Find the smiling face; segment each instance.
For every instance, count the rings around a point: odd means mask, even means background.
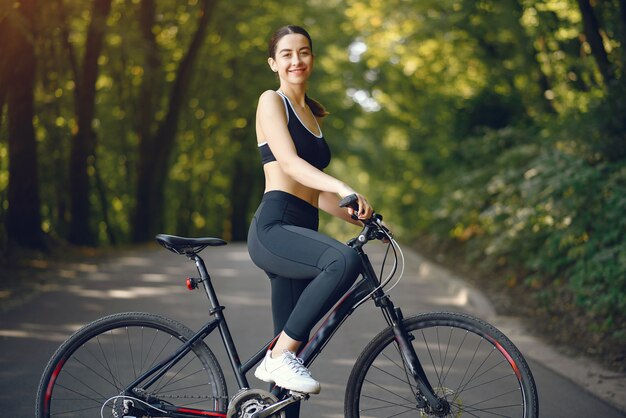
[[[294,33],[283,36],[276,45],[275,54],[267,60],[273,71],[278,73],[281,83],[300,84],[306,83],[313,69],[314,58],[308,38],[301,34]]]

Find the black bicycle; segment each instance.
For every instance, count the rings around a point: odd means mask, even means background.
[[[104,317],[83,327],[60,346],[46,367],[39,386],[36,403],[36,417],[233,417],[244,418],[283,417],[285,406],[307,399],[308,395],[275,387],[271,392],[250,387],[246,375],[262,358],[275,339],[267,343],[247,361],[241,362],[207,269],[199,254],[205,247],[226,245],[225,241],[215,238],[185,238],[160,234],[155,238],[162,246],[195,261],[200,277],[186,280],[190,290],[202,286],[209,300],[212,319],[195,332],[174,320],[152,313],[123,313]],[[394,305],[385,289],[392,288],[402,275],[402,250],[376,213],[364,226],[359,235],[347,243],[361,256],[363,267],[362,276],[330,313],[314,335],[297,355],[308,368],[340,326],[357,307],[370,299],[379,307],[388,325],[364,349],[354,364],[345,392],[344,415],[348,417],[538,417],[538,395],[530,368],[520,352],[506,336],[490,324],[462,313],[434,312],[404,318],[400,309]],[[219,332],[240,390],[229,398],[222,368],[204,339],[215,330]],[[362,247],[370,240],[384,240],[394,255],[395,260],[384,280],[377,275]],[[354,205],[354,201],[347,198],[340,202],[342,206]],[[393,286],[388,285],[397,276]]]

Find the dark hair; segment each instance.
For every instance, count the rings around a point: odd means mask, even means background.
[[[308,32],[302,27],[294,25],[287,25],[275,31],[268,43],[268,56],[275,59],[277,44],[284,36],[291,34],[299,34],[304,36],[307,38],[312,53],[313,49],[313,42]],[[305,95],[305,100],[314,115],[318,117],[326,117],[329,113],[321,103]]]

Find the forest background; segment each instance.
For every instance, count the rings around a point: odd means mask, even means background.
[[[0,261],[8,266],[31,249],[38,249],[44,258],[58,248],[108,248],[150,241],[157,232],[245,241],[248,223],[262,193],[263,183],[254,127],[256,101],[261,92],[278,86],[267,66],[267,40],[274,29],[286,24],[302,24],[312,33],[317,66],[308,91],[331,111],[322,128],[335,156],[328,170],[367,196],[402,241],[460,271],[493,294],[501,296],[500,311],[531,317],[538,332],[623,368],[626,345],[626,58],[626,0],[310,0],[304,3],[263,0],[1,0],[0,11]],[[350,235],[346,227],[326,218],[325,231],[341,238]]]

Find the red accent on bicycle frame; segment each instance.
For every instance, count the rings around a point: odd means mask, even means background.
[[[280,334],[278,334],[270,343],[268,347],[268,350],[271,350],[273,348],[277,341],[280,336]]]
[[[44,407],[44,414],[48,415],[49,411],[50,400],[52,395],[52,391],[55,382],[65,362],[65,359],[62,359],[57,366],[51,376],[51,378],[46,390],[45,400]]]
[[[512,367],[519,381],[520,379],[521,381],[521,373],[517,365],[510,355],[508,353],[501,345],[501,344],[494,340],[492,340],[492,342],[496,347],[505,357],[509,363]]]
[[[301,353],[315,338],[320,331],[322,329],[323,329],[326,324],[330,319],[334,313],[335,313],[348,297],[352,294],[354,290],[352,290],[344,295],[340,301],[335,305],[335,309],[332,310],[326,317],[324,321],[316,331],[314,335],[309,340],[306,345],[304,345],[300,350],[299,348],[298,353]]]
[[[196,409],[186,408],[177,408],[175,412],[182,413],[199,416],[204,416],[217,417],[226,418],[226,414],[222,413],[214,412],[210,412]]]

